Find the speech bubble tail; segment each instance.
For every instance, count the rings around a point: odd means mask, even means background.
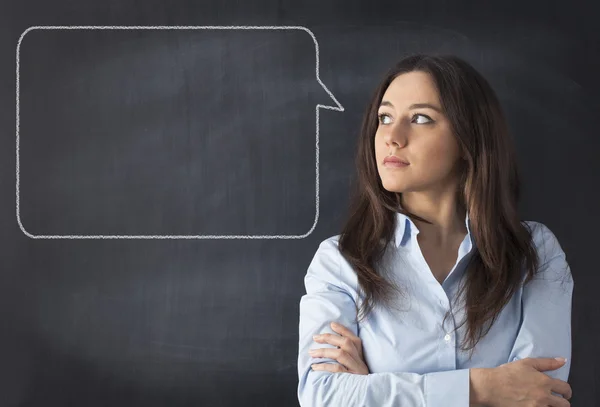
[[[319,78],[317,78],[318,82],[327,93],[331,99],[335,104],[336,105],[324,104],[317,104],[317,108],[320,108],[332,110],[343,112],[344,108],[335,97],[332,93],[322,82]]]

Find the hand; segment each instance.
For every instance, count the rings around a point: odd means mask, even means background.
[[[560,368],[565,364],[553,358],[525,358],[490,369],[488,378],[487,395],[484,404],[493,407],[541,406],[562,407],[567,407],[571,404],[566,400],[572,398],[572,391],[569,384],[561,380],[552,378],[541,372]],[[554,396],[551,392],[562,394],[564,398]]]
[[[317,363],[310,366],[315,370],[323,370],[333,372],[341,372],[365,375],[369,375],[369,370],[364,360],[361,339],[352,333],[353,332],[341,325],[335,323],[331,323],[332,329],[341,335],[326,333],[320,335],[314,340],[319,343],[326,343],[336,345],[339,349],[327,348],[314,349],[308,352],[313,357],[324,357],[337,360],[340,364],[324,363]]]

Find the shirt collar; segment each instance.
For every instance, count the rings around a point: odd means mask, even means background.
[[[419,233],[419,230],[412,220],[407,216],[399,212],[396,212],[396,220],[395,239],[396,247],[405,246],[408,240],[412,237]],[[474,244],[474,243],[470,228],[470,219],[468,210],[467,209],[465,219],[465,224],[467,229],[468,243],[467,252],[469,252]]]

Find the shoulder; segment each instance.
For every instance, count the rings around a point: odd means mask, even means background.
[[[322,249],[321,248],[326,250],[330,249],[334,249],[339,252],[338,246],[341,235],[339,234],[327,238],[321,241],[319,245],[319,249]]]
[[[357,277],[351,265],[341,254],[339,247],[339,240],[342,235],[336,235],[327,238],[320,242],[310,264],[305,278],[305,282],[312,282],[331,287],[335,286],[351,294],[355,294],[357,286]]]
[[[524,221],[531,230],[532,240],[536,249],[539,258],[538,273],[535,277],[545,280],[558,280],[569,283],[572,287],[573,281],[573,277],[565,253],[556,236],[547,226],[540,222],[530,221]]]
[[[540,265],[548,261],[557,256],[565,257],[565,254],[555,234],[543,223],[535,221],[523,221],[530,231],[534,245],[535,246],[541,261]]]
[[[313,257],[312,263],[318,262],[319,263],[327,263],[328,267],[338,269],[340,265],[340,259],[341,255],[339,249],[339,241],[340,235],[335,235],[322,240],[319,244]]]

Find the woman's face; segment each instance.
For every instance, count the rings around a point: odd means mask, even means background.
[[[392,81],[384,94],[378,111],[379,123],[374,140],[374,145],[378,171],[385,190],[398,193],[442,189],[455,179],[456,175],[455,167],[460,157],[459,147],[451,131],[449,122],[444,113],[428,107],[416,107],[411,105],[426,103],[441,109],[438,93],[429,74],[417,71],[400,75]],[[391,154],[410,164],[402,167],[394,167],[384,164],[384,158]]]

